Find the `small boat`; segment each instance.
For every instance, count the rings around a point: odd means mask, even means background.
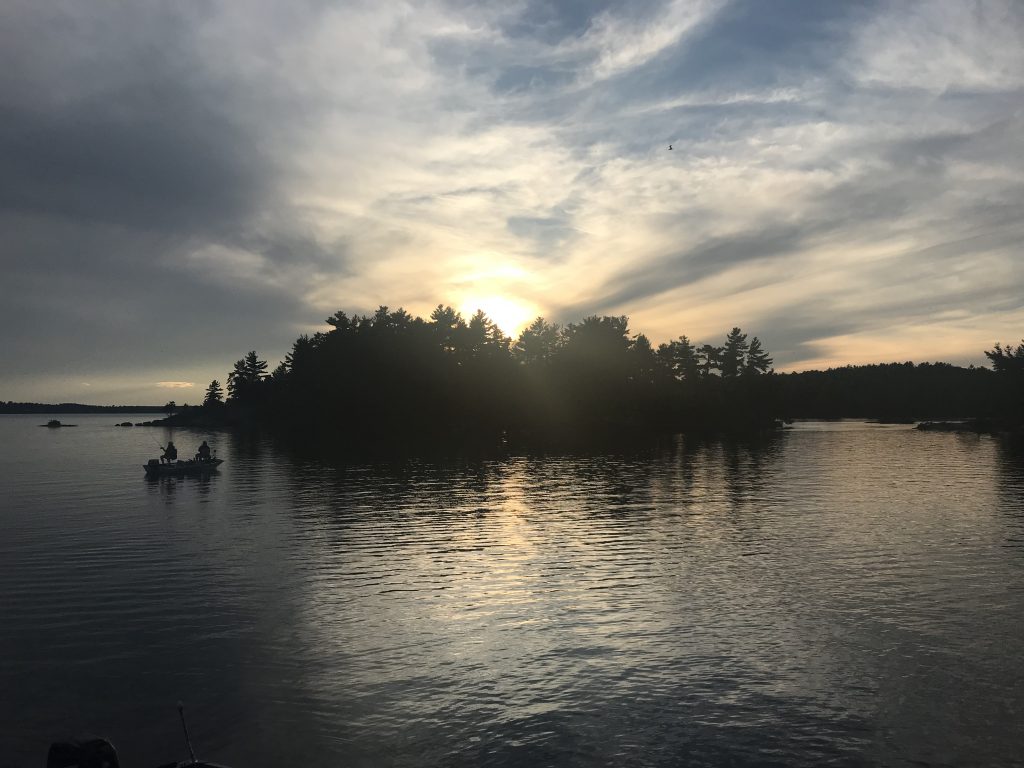
[[[78,426],[74,424],[64,424],[57,420],[50,420],[45,424],[39,426],[43,427],[50,428],[73,427]]]
[[[119,759],[114,745],[107,739],[91,735],[85,735],[69,740],[53,742],[50,747],[46,764],[47,768],[120,768]],[[177,761],[160,766],[160,768],[229,768],[222,765],[197,759],[190,740],[182,705],[179,701],[178,708],[190,760]]]
[[[187,474],[199,474],[212,472],[217,470],[224,460],[217,458],[205,459],[183,460],[166,463],[162,463],[157,459],[150,459],[143,467],[148,476],[157,476]]]

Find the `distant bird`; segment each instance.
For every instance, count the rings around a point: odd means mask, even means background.
[[[671,151],[673,148],[672,144],[669,144],[667,149]]]

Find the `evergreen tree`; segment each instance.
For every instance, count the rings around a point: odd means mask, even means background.
[[[326,323],[332,326],[335,331],[343,332],[349,330],[353,323],[343,311],[339,311],[325,321]]]
[[[206,391],[203,405],[209,407],[214,407],[223,403],[223,391],[218,380],[214,379],[211,382]]]
[[[560,327],[546,322],[543,317],[538,317],[528,326],[521,333],[513,348],[513,354],[520,363],[529,366],[550,361],[557,350],[559,345]]]
[[[563,329],[559,361],[570,368],[573,376],[586,378],[596,376],[612,381],[624,381],[628,378],[630,341],[628,327],[628,318],[624,316],[588,316],[579,324],[571,323]]]
[[[742,333],[740,327],[734,327],[727,336],[720,358],[720,366],[722,378],[734,378],[739,374],[749,346],[746,340],[748,335]]]
[[[1015,347],[1009,344],[1004,347],[997,342],[994,346],[994,350],[984,352],[991,362],[1000,386],[1001,418],[1018,429],[1024,429],[1024,339],[1021,344]]]
[[[407,332],[413,323],[413,318],[402,307],[391,313],[386,305],[381,305],[376,311],[370,320],[372,330],[376,333],[388,333],[399,334]]]
[[[721,360],[723,349],[709,344],[704,344],[697,351],[698,360],[700,368],[700,374],[702,378],[709,378],[712,374],[712,370],[720,370],[721,366]]]
[[[760,340],[755,336],[751,340],[743,368],[743,373],[749,375],[764,374],[771,371],[771,367],[774,361],[762,347]]]
[[[430,317],[434,333],[443,350],[449,354],[453,354],[461,350],[463,345],[463,336],[466,328],[466,324],[461,314],[450,307],[439,304],[432,313]]]
[[[631,379],[635,382],[646,384],[653,384],[657,379],[660,367],[658,358],[648,338],[643,334],[639,334],[631,343],[632,369]]]
[[[669,368],[676,379],[682,381],[694,381],[699,377],[700,365],[697,348],[691,343],[687,336],[683,335],[676,340],[659,346],[658,354]]]
[[[268,365],[265,360],[260,360],[255,351],[250,351],[245,357],[237,361],[228,377],[228,394],[230,400],[244,401],[248,400],[254,395],[256,388],[265,377]]]
[[[735,386],[716,377],[769,372],[772,361],[755,337],[750,344],[738,327],[729,332],[725,347],[695,344],[685,335],[654,350],[645,335],[630,335],[627,317],[592,316],[560,328],[539,317],[522,332],[514,344],[482,310],[465,319],[450,306],[438,304],[427,320],[383,305],[364,317],[337,312],[325,321],[330,330],[298,338],[272,376],[267,377],[267,364],[253,350],[235,364],[226,383],[231,418],[259,420],[284,428],[374,436],[386,432],[417,434],[541,434],[561,431],[566,435],[610,428],[672,430],[690,427],[706,429],[728,423],[729,428],[763,423],[774,402],[769,380]],[[224,398],[218,381],[207,389],[208,406]]]
[[[503,354],[509,351],[510,340],[506,337],[498,326],[481,310],[477,310],[470,320],[465,332],[465,341],[468,353],[472,357],[477,357],[486,354]]]
[[[993,370],[1002,374],[1024,374],[1024,339],[1022,343],[1015,348],[1008,343],[1005,348],[999,343],[995,343],[993,351],[986,350],[984,353],[992,363]]]

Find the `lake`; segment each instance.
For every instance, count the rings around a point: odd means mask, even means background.
[[[73,429],[41,429],[49,416],[0,416],[0,766],[42,766],[51,740],[90,731],[112,739],[126,768],[147,767],[187,757],[175,703],[183,699],[197,755],[233,766],[505,766],[1024,765],[1024,451],[1000,439],[850,422],[802,423],[768,440],[720,442],[675,438],[604,455],[514,455],[472,460],[321,461],[287,452],[266,439],[178,429],[173,436],[183,458],[205,438],[226,463],[213,477],[145,479],[141,466],[169,436],[165,428],[114,428],[128,415],[60,415]]]

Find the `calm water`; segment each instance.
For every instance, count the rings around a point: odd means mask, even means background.
[[[205,437],[227,463],[213,478],[146,481],[140,466],[168,436],[162,428],[115,429],[118,416],[59,416],[77,429],[41,430],[47,416],[0,416],[0,765],[42,766],[50,740],[82,730],[106,734],[118,747],[124,768],[145,767],[186,756],[174,704],[183,698],[199,756],[235,766],[832,765],[1022,765],[1024,755],[1024,457],[997,440],[860,424],[806,424],[762,444],[674,442],[612,457],[517,456],[483,461],[324,464],[290,457],[266,442],[178,430],[173,437],[184,456]]]

